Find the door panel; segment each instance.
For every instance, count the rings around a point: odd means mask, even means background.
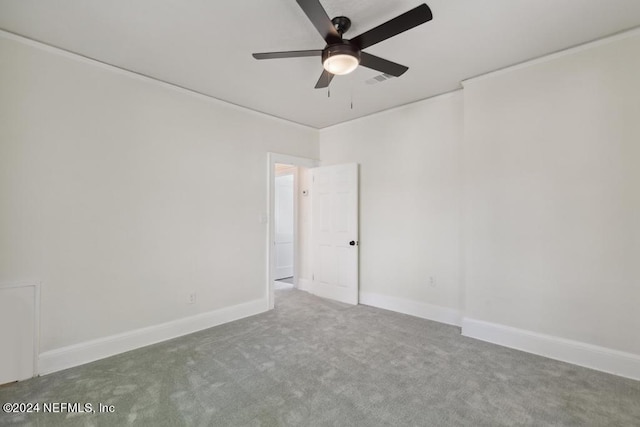
[[[275,264],[274,279],[277,280],[283,278],[292,277],[294,273],[294,199],[293,195],[294,181],[294,175],[283,175],[275,177],[275,214],[274,218],[275,232],[275,239],[274,243],[275,249]]]
[[[310,291],[320,296],[352,304],[358,304],[358,164],[346,164],[341,165],[322,167],[312,169],[313,178],[312,187],[312,209],[313,283]],[[355,245],[349,245],[352,240]]]

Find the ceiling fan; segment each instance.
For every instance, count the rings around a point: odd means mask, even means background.
[[[344,39],[343,35],[348,31],[351,25],[350,19],[344,16],[340,16],[330,19],[318,0],[296,0],[299,5],[326,42],[325,49],[260,53],[254,53],[253,57],[257,59],[272,59],[320,56],[324,69],[315,87],[316,89],[328,87],[334,75],[342,75],[350,73],[360,65],[397,77],[407,71],[408,67],[401,65],[362,51],[371,46],[431,20],[433,16],[430,9],[425,3],[351,39]]]

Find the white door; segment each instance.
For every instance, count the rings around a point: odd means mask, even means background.
[[[313,267],[311,292],[320,296],[351,304],[358,304],[358,164],[345,164],[312,169],[312,263]]]
[[[294,276],[294,187],[294,176],[290,174],[275,177],[275,210],[274,214],[275,236],[274,244],[275,248],[275,280]]]

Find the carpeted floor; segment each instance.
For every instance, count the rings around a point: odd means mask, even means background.
[[[458,328],[366,306],[353,307],[325,300],[292,289],[276,291],[276,310],[68,370],[0,388],[0,402],[72,402],[114,405],[114,413],[90,414],[48,414],[8,415],[0,412],[0,425],[69,426],[118,425],[179,426],[439,426],[562,425],[585,426],[640,426],[640,383],[463,337]]]

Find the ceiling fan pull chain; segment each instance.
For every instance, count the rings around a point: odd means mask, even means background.
[[[351,78],[351,85],[350,90],[351,88],[350,95],[350,106],[352,111],[353,109],[353,78]]]

